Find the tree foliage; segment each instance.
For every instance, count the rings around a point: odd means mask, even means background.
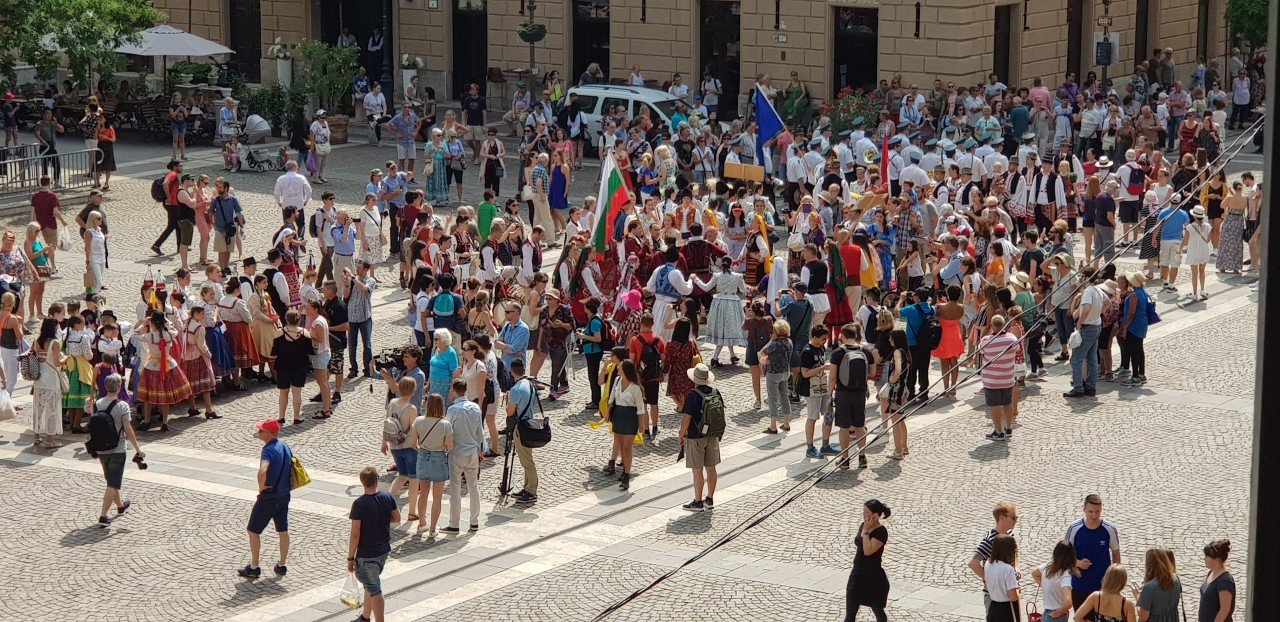
[[[341,106],[345,94],[351,86],[358,59],[358,52],[357,48],[337,47],[317,40],[308,40],[298,45],[298,54],[303,59],[302,85],[306,93],[316,95],[320,107],[336,111]]]
[[[1235,43],[1251,50],[1266,46],[1268,37],[1269,11],[1268,0],[1228,0],[1227,6],[1224,18]]]
[[[151,6],[150,0],[0,0],[0,55],[0,72],[14,82],[18,62],[34,66],[39,79],[49,79],[55,75],[64,54],[75,81],[87,84],[90,68],[103,66],[114,67],[121,57],[113,50],[123,43],[138,43],[141,31],[165,19],[165,15]]]

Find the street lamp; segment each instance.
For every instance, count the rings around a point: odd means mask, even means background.
[[[1109,27],[1111,23],[1109,12],[1112,0],[1103,0],[1104,16],[1100,21],[1103,27],[1102,35],[1103,43],[1108,51],[1106,59],[1106,63],[1101,65],[1101,82],[1103,97],[1105,98],[1109,90],[1107,86],[1108,76],[1108,68],[1112,61],[1116,51],[1112,47],[1109,36]]]
[[[529,79],[532,84],[535,72],[535,43],[530,41],[529,48],[529,54],[530,58],[529,67]],[[537,7],[536,0],[527,0],[526,6],[528,17],[527,25],[532,26],[534,23],[535,12]]]
[[[382,8],[382,31],[383,35],[382,50],[382,71],[379,81],[382,85],[384,93],[394,93],[394,86],[392,70],[392,52],[389,38],[390,30],[390,21],[388,9],[389,0],[382,0],[381,4]],[[388,99],[394,99],[389,94]]]

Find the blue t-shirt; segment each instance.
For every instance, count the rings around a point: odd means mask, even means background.
[[[535,409],[532,404],[534,398],[533,393],[533,384],[527,379],[522,378],[510,388],[508,398],[509,402],[515,405],[514,417],[518,420],[526,420],[531,418],[536,414]]]
[[[361,520],[360,533],[356,554],[357,558],[374,558],[390,553],[390,523],[393,511],[397,508],[397,502],[388,492],[379,491],[372,494],[364,494],[353,502],[349,516],[350,520]]]
[[[603,330],[603,319],[598,316],[593,316],[588,321],[586,326],[583,331],[585,335],[594,337],[601,334]],[[598,354],[603,352],[602,347],[600,343],[583,340],[583,345],[582,350],[584,354]]]
[[[1081,571],[1079,575],[1072,578],[1072,589],[1089,593],[1100,590],[1105,573],[1112,561],[1111,551],[1119,549],[1118,531],[1112,524],[1104,520],[1096,529],[1089,529],[1082,518],[1070,524],[1064,539],[1074,545],[1077,559],[1088,559],[1091,563],[1090,567]]]
[[[906,333],[909,346],[915,347],[917,344],[917,336],[924,326],[926,315],[930,315],[934,313],[933,308],[927,303],[917,303],[912,305],[904,306],[899,312],[900,317],[906,322]]]
[[[1176,206],[1170,206],[1161,210],[1158,217],[1164,223],[1161,225],[1160,242],[1176,242],[1182,239],[1185,226],[1189,223],[1190,218],[1187,212]]]
[[[451,347],[442,353],[433,349],[429,363],[430,373],[431,393],[447,396],[453,373],[459,366],[459,359],[456,351]]]
[[[269,491],[273,492],[277,498],[286,498],[290,497],[291,475],[291,451],[286,444],[278,439],[274,439],[263,446],[260,459],[269,463],[265,482]]]
[[[411,398],[413,403],[421,414],[425,397],[424,389],[427,383],[427,376],[420,367],[412,370],[401,373],[396,376],[397,382],[400,378],[407,377],[415,378],[416,384],[416,388]],[[428,357],[428,354],[423,355]]]

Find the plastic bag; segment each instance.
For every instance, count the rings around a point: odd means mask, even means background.
[[[0,390],[0,421],[12,420],[15,416],[15,411],[8,391],[4,390]]]
[[[72,248],[72,242],[71,235],[68,227],[63,227],[59,229],[58,242],[58,250],[63,251],[70,251]]]
[[[311,173],[316,173],[319,169],[319,163],[314,151],[308,152],[308,156],[305,163],[306,169]]]
[[[354,609],[362,607],[364,591],[360,583],[356,578],[354,573],[349,573],[342,589],[339,595],[340,602],[349,608]]]

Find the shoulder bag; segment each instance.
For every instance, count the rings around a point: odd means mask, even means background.
[[[516,419],[517,432],[520,443],[529,448],[541,448],[550,443],[552,434],[549,417],[544,416],[539,419],[535,419],[529,415],[529,411],[532,407],[533,401],[532,399]],[[542,414],[541,402],[535,387],[530,383],[530,390],[533,396],[537,400],[539,414]],[[523,382],[530,382],[527,378]]]

